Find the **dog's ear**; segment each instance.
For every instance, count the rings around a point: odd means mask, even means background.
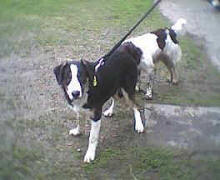
[[[56,67],[55,67],[53,71],[56,77],[56,79],[59,85],[61,85],[62,80],[63,78],[62,79],[63,75],[63,70],[66,64],[67,63],[62,63],[62,64]]]
[[[174,30],[170,29],[169,30],[169,34],[172,40],[175,44],[178,44],[179,43],[177,39],[177,35]]]
[[[90,80],[93,79],[94,73],[94,63],[90,62],[86,60],[81,59],[81,63],[86,72],[88,77],[89,77]]]

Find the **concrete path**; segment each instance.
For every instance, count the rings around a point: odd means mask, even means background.
[[[203,153],[209,153],[213,155],[220,155],[220,107],[211,108],[205,107],[184,107],[169,105],[163,105],[149,104],[145,106],[153,110],[145,110],[145,118],[149,121],[146,121],[147,129],[146,128],[147,134],[148,143],[152,144],[172,147],[191,150],[192,151]]]

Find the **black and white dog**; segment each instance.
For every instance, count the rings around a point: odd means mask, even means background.
[[[138,74],[138,64],[140,64],[140,59],[142,54],[140,49],[136,48],[132,43],[128,42],[122,45],[110,56],[106,59],[95,62],[94,63],[83,60],[79,61],[70,61],[55,67],[54,71],[58,83],[64,91],[65,97],[69,105],[73,107],[73,108],[78,118],[80,114],[78,106],[82,103],[83,98],[86,94],[86,87],[88,87],[88,94],[87,101],[82,107],[92,110],[94,115],[91,121],[91,126],[88,149],[84,158],[84,162],[90,162],[95,159],[95,155],[96,147],[98,143],[99,133],[101,124],[102,108],[105,102],[114,95],[115,95],[118,90],[120,90],[132,108],[134,113],[135,123],[135,130],[139,133],[144,132],[144,127],[141,120],[140,111],[138,110],[138,106],[135,102],[135,87],[137,82]],[[69,131],[69,133],[73,135],[78,135],[80,131],[79,123],[76,128]]]
[[[88,148],[83,162],[89,162],[95,159],[95,153],[98,142],[100,128],[101,124],[102,108],[105,102],[113,96],[118,90],[122,90],[123,94],[127,99],[133,110],[135,119],[135,129],[138,133],[142,133],[144,129],[138,107],[134,100],[136,83],[138,78],[138,71],[140,70],[146,72],[151,76],[152,76],[155,63],[161,60],[163,61],[169,70],[171,75],[171,80],[173,83],[177,83],[177,77],[175,69],[175,64],[181,57],[181,50],[178,44],[176,37],[181,31],[183,25],[187,22],[183,19],[179,19],[171,28],[160,29],[156,31],[134,38],[129,39],[124,42],[111,56],[106,59],[95,62],[94,63],[83,60],[79,61],[70,61],[60,65],[55,68],[54,71],[58,83],[62,88],[64,92],[66,100],[76,113],[76,116],[79,120],[80,112],[80,105],[93,111],[94,115],[91,121],[91,128]],[[105,116],[111,116],[113,112],[114,99],[112,105],[104,113]],[[80,133],[79,123],[76,128],[70,130],[69,134],[76,135]],[[150,85],[146,95],[150,97],[152,96],[152,90]],[[88,90],[88,95],[87,102],[85,102],[86,93]]]
[[[177,39],[177,36],[184,33],[184,26],[186,23],[186,19],[181,18],[170,28],[158,29],[158,30],[136,37],[128,39],[124,43],[130,42],[136,50],[138,49],[141,54],[140,62],[138,65],[139,72],[145,72],[148,78],[146,93],[145,96],[148,99],[152,99],[152,94],[153,80],[154,70],[155,64],[161,61],[165,64],[168,69],[170,73],[170,79],[171,83],[176,84],[178,83],[178,79],[175,67],[177,62],[182,58],[182,52]],[[112,116],[113,112],[114,103],[114,99],[112,97],[112,103],[110,107],[104,113],[105,116]],[[139,89],[138,84],[136,89]]]

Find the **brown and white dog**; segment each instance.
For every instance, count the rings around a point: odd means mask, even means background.
[[[184,26],[186,23],[186,19],[181,18],[170,28],[158,29],[158,30],[136,37],[128,39],[124,43],[131,42],[137,51],[137,48],[141,54],[140,63],[138,66],[140,72],[146,73],[148,78],[147,87],[145,95],[145,98],[152,99],[153,78],[154,74],[154,70],[155,64],[161,61],[165,64],[168,69],[170,73],[170,82],[174,84],[178,84],[178,79],[175,66],[177,62],[181,59],[182,55],[181,47],[179,45],[177,38],[177,36],[184,33]],[[112,116],[113,112],[114,103],[114,99],[112,97],[112,104],[104,113],[105,116]],[[138,84],[136,89],[139,89]]]

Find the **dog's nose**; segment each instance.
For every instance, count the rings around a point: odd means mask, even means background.
[[[72,95],[74,98],[78,98],[80,94],[80,91],[74,91],[73,90]]]

